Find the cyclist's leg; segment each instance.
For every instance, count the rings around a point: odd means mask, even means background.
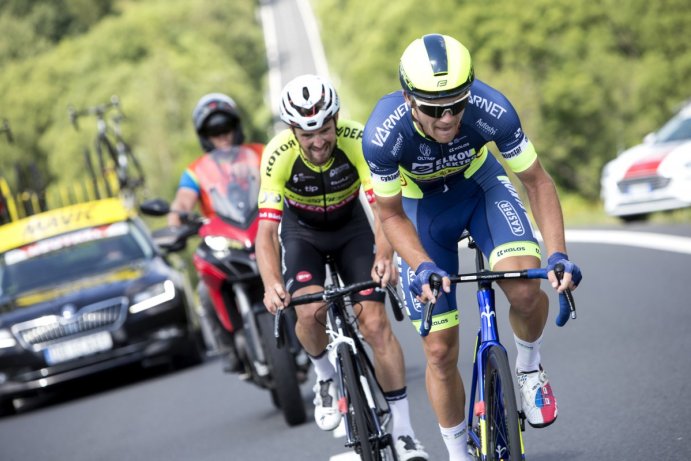
[[[539,246],[535,238],[525,209],[504,171],[497,165],[475,178],[485,193],[484,207],[480,207],[470,226],[470,231],[489,260],[491,269],[505,271],[539,267],[540,261]],[[532,373],[527,374],[521,373],[518,378],[523,408],[531,425],[540,427],[550,424],[556,419],[557,407],[550,385],[540,363],[540,350],[543,332],[548,314],[548,299],[546,293],[540,289],[540,281],[523,279],[498,282],[510,303],[509,317],[517,348],[516,371]]]
[[[313,364],[317,379],[313,389],[315,393],[314,404],[314,419],[321,430],[334,430],[342,420],[338,405],[337,387],[334,378],[336,372],[325,351],[328,340],[325,330],[326,317],[323,303],[300,305],[296,310],[297,318],[295,329],[299,341]],[[319,240],[304,234],[306,231],[291,227],[289,222],[288,226],[282,226],[281,235],[283,267],[283,275],[287,289],[292,296],[321,291],[325,281],[325,260],[320,250],[311,243]]]
[[[324,259],[321,252],[308,240],[299,235],[287,235],[282,231],[283,274],[286,288],[292,297],[308,293],[320,291],[323,289],[325,277]],[[325,312],[323,308],[323,303],[314,303],[300,306],[296,311],[297,316],[296,333],[301,344],[307,353],[313,357],[320,356],[325,349],[328,340],[325,330]]]
[[[467,458],[464,419],[465,391],[457,365],[459,350],[459,320],[454,287],[450,293],[441,295],[434,308],[432,329],[429,335],[423,339],[423,347],[427,359],[426,380],[428,396],[436,415],[450,458],[455,460]],[[457,273],[459,264],[457,242],[476,203],[475,194],[476,185],[469,181],[462,181],[446,192],[416,201],[404,199],[404,209],[416,228],[422,244],[435,263],[449,273]],[[410,294],[409,285],[414,276],[414,268],[410,268],[405,261],[399,260],[399,267],[408,314],[417,330],[420,324],[423,306]]]
[[[505,271],[540,267],[540,250],[525,209],[516,191],[498,162],[487,161],[473,177],[482,189],[484,196],[484,205],[478,207],[470,222],[469,229],[481,249],[488,259],[491,269]],[[527,341],[535,341],[540,337],[546,321],[547,313],[547,296],[540,288],[540,280],[506,280],[498,282],[507,297],[511,306],[509,316],[512,327],[517,336]]]
[[[357,293],[351,297],[355,305],[355,312],[359,320],[359,328],[365,339],[372,349],[377,378],[384,391],[388,391],[402,388],[405,384],[404,364],[401,347],[394,335],[386,313],[384,304],[385,293],[372,289],[365,292]],[[342,234],[349,236],[336,251],[336,262],[339,273],[345,284],[359,282],[371,279],[371,271],[374,260],[373,250],[374,244],[374,238],[369,225],[364,219],[346,224]],[[362,307],[358,308],[358,302]]]
[[[392,412],[393,425],[391,434],[401,459],[427,459],[428,455],[420,442],[416,439],[410,418],[405,376],[405,367],[402,349],[399,342],[395,336],[388,318],[384,302],[386,294],[372,290],[366,293],[358,293],[352,296],[353,303],[361,303],[362,308],[358,313],[359,329],[372,351],[376,377],[383,390]],[[360,213],[347,225],[342,234],[349,237],[336,252],[338,269],[345,283],[357,282],[370,279],[372,267],[374,263],[374,236],[364,213]]]

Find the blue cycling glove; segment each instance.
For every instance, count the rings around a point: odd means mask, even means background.
[[[564,273],[572,273],[572,280],[577,287],[582,279],[581,269],[575,264],[569,260],[567,255],[559,252],[555,252],[548,258],[547,271],[553,271],[556,264],[561,263],[564,267]]]
[[[567,255],[563,253],[555,252],[548,259],[547,272],[552,271],[557,264],[561,263],[564,267],[564,272],[572,273],[572,280],[577,286],[583,278],[579,267],[569,260]],[[556,324],[561,327],[565,325],[570,316],[570,308],[565,293],[559,293],[560,312],[556,319]]]
[[[431,274],[435,273],[442,277],[449,277],[448,273],[441,269],[431,262],[422,262],[415,271],[415,277],[410,284],[409,289],[416,296],[420,296],[422,293],[422,286],[425,284],[429,284],[429,279]]]

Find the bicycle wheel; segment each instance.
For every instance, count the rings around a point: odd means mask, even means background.
[[[365,394],[361,386],[360,375],[356,371],[356,367],[350,347],[346,343],[341,343],[337,350],[340,363],[343,371],[348,403],[348,416],[351,420],[353,432],[356,440],[355,450],[360,456],[363,461],[375,461],[373,441],[373,426],[370,420],[370,413]]]
[[[522,457],[522,446],[519,425],[519,418],[513,384],[513,380],[505,350],[497,346],[490,346],[487,352],[487,360],[485,370],[484,385],[486,424],[486,432],[480,435],[487,438],[487,461],[520,461]]]
[[[297,369],[294,358],[289,347],[278,348],[273,336],[274,316],[267,312],[257,314],[257,319],[261,337],[270,371],[272,380],[271,396],[273,401],[279,405],[283,413],[284,418],[288,425],[293,426],[306,422],[306,412],[297,375]]]
[[[376,377],[374,366],[362,342],[356,339],[355,343],[358,353],[355,357],[355,361],[363,380],[363,386],[367,386],[368,392],[372,400],[374,415],[372,417],[372,411],[368,412],[371,430],[372,434],[381,434],[377,437],[371,438],[372,448],[374,459],[385,461],[397,461],[398,458],[395,452],[395,446],[391,435],[386,429],[391,420],[391,411],[382,389]],[[378,419],[378,424],[372,421],[373,417]]]

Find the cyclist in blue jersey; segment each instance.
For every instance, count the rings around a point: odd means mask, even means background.
[[[547,265],[564,264],[565,274],[560,285],[551,270],[549,276],[552,285],[559,293],[568,288],[575,289],[581,278],[580,269],[567,257],[562,212],[555,185],[538,160],[534,146],[525,134],[515,109],[502,93],[475,78],[470,53],[460,42],[450,36],[431,34],[415,40],[406,48],[400,60],[399,75],[403,90],[386,95],[379,100],[365,127],[363,150],[370,169],[381,222],[386,235],[400,257],[399,263],[409,316],[416,327],[420,327],[423,304],[434,298],[428,282],[431,273],[443,276],[443,291],[435,306],[431,333],[422,339],[427,361],[426,379],[428,394],[452,461],[467,459],[464,413],[465,392],[457,366],[459,346],[456,298],[447,275],[458,272],[458,240],[465,228],[469,231],[487,258],[492,269],[502,271],[541,267],[541,252],[524,205],[501,164],[489,151],[488,144],[494,142],[505,162],[524,186],[536,222],[542,234],[548,256]],[[557,404],[541,362],[540,349],[548,313],[548,298],[537,280],[514,280],[498,282],[510,302],[509,317],[518,351],[515,367],[524,411],[531,426],[543,427],[552,423],[557,415]]]

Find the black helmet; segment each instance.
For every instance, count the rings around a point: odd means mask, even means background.
[[[228,96],[221,93],[211,93],[202,97],[194,108],[192,116],[195,129],[199,138],[201,145],[205,152],[209,152],[215,148],[208,137],[217,134],[226,133],[232,130],[236,132],[233,140],[233,144],[238,145],[244,141],[244,135],[242,130],[241,117],[235,101]]]

